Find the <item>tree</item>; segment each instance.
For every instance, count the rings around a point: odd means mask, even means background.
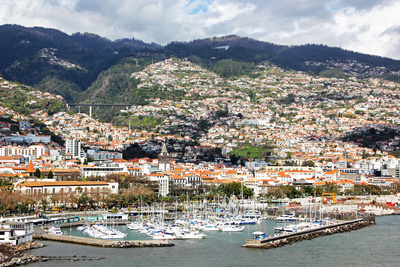
[[[79,201],[79,205],[84,207],[85,210],[94,203],[94,200],[87,195],[86,194],[82,194],[79,198],[78,203]]]
[[[293,198],[298,196],[302,194],[300,192],[296,190],[296,188],[290,185],[284,185],[279,187],[281,188],[283,195],[284,195],[289,198]]]
[[[323,192],[330,193],[337,193],[338,191],[338,187],[335,183],[331,182],[327,182],[324,186],[323,184]]]
[[[39,168],[35,170],[34,176],[38,178],[41,178],[41,172]]]
[[[14,132],[18,132],[19,130],[19,126],[17,124],[13,124],[10,126],[10,130]]]
[[[225,194],[228,198],[233,194],[236,196],[241,196],[242,192],[242,187],[241,183],[235,182],[231,183],[229,183],[220,185],[216,190],[221,192],[220,196],[221,195]],[[254,194],[253,190],[249,189],[247,186],[243,185],[243,197],[246,198],[252,197]]]
[[[315,163],[311,160],[306,160],[308,161],[304,161],[302,164],[302,166],[309,167],[315,167]]]
[[[310,186],[305,186],[304,189],[304,194],[307,195],[311,195],[311,196],[313,195],[315,190],[314,187]]]
[[[48,179],[53,179],[54,176],[51,170],[50,170],[48,174]]]

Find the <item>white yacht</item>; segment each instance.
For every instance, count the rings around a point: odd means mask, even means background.
[[[297,221],[297,218],[296,218],[294,213],[287,213],[289,214],[284,214],[280,216],[275,219],[278,222],[282,222],[293,221]]]
[[[53,234],[59,235],[63,235],[63,233],[60,228],[61,227],[55,227],[53,226],[48,229],[48,233]]]
[[[234,225],[224,225],[220,227],[220,230],[223,232],[240,232],[244,230],[244,226]]]

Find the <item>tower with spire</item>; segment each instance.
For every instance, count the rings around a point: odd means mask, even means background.
[[[169,171],[170,169],[170,156],[167,150],[166,143],[164,143],[160,154],[158,156],[158,169],[162,171]]]
[[[29,176],[34,176],[35,171],[36,171],[33,165],[33,163],[31,159],[28,166],[28,167],[26,171],[27,174],[28,172]]]

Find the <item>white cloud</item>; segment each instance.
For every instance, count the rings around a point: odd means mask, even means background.
[[[70,34],[77,32],[92,32],[112,40],[131,37],[145,41],[166,44],[172,41],[189,41],[195,39],[232,34],[236,34],[278,44],[296,45],[308,43],[324,44],[361,52],[400,59],[400,42],[398,31],[400,24],[396,11],[400,10],[400,2],[396,0],[331,0],[325,1],[315,0],[184,0],[21,0],[1,0],[0,5],[0,24],[17,24],[29,27],[36,26],[55,28]]]

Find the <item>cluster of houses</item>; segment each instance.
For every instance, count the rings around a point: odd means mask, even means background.
[[[391,156],[378,158],[390,167],[383,174],[375,175],[374,165],[372,161],[357,167],[347,168],[343,161],[333,162],[327,167],[287,166],[271,166],[260,160],[249,161],[245,166],[227,166],[223,164],[211,163],[185,163],[177,162],[167,150],[167,146],[164,144],[158,158],[154,159],[146,158],[127,160],[119,158],[100,158],[83,165],[81,160],[72,158],[63,160],[64,166],[56,166],[41,159],[29,160],[22,156],[0,156],[0,174],[3,179],[10,179],[14,184],[14,190],[33,195],[43,194],[48,195],[76,192],[89,193],[101,192],[118,193],[118,183],[113,181],[103,181],[107,175],[128,175],[145,177],[158,184],[157,193],[161,196],[168,196],[173,188],[194,190],[207,185],[219,185],[234,182],[242,183],[253,190],[256,196],[265,194],[282,185],[293,185],[299,189],[303,186],[311,186],[316,187],[331,183],[338,185],[341,191],[351,190],[356,184],[369,184],[383,186],[389,186],[398,181],[400,173],[399,160]],[[98,177],[98,182],[88,182],[76,181],[86,177]],[[32,174],[39,168],[42,178],[32,178]],[[53,177],[48,179],[50,171]],[[68,149],[66,154],[70,154]]]

